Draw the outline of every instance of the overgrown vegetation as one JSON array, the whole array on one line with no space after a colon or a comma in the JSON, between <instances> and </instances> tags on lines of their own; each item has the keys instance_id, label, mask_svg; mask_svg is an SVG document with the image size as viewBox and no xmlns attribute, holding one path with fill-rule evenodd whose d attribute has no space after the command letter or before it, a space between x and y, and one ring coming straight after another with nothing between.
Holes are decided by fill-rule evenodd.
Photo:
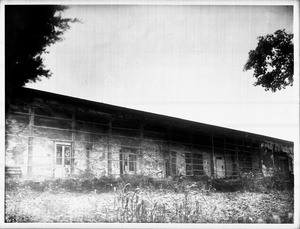
<instances>
[{"instance_id":1,"label":"overgrown vegetation","mask_svg":"<svg viewBox=\"0 0 300 229\"><path fill-rule=\"evenodd\" d=\"M6 184L6 190L9 191L16 188L29 187L34 190L39 191L53 191L63 189L72 192L88 192L92 191L100 193L116 190L125 185L130 184L127 189L133 190L137 188L142 188L154 190L166 190L173 191L176 193L183 193L187 188L199 191L203 193L208 194L214 191L223 192L249 191L252 192L270 192L274 190L282 191L287 190L293 190L293 181L281 179L277 176L257 178L247 174L241 179L232 180L222 179L211 179L208 177L202 177L201 180L194 178L177 177L173 178L157 180L147 176L139 175L127 175L117 178L110 176L102 176L104 177L90 179L86 178L77 178L45 180L41 182L30 180L25 181L9 180Z\"/></svg>"},{"instance_id":2,"label":"overgrown vegetation","mask_svg":"<svg viewBox=\"0 0 300 229\"><path fill-rule=\"evenodd\" d=\"M144 176L123 176L122 178L104 177L92 179L57 179L40 182L28 181L19 182L11 181L6 182L6 218L6 222L111 222L158 223L261 223L293 223L293 192L291 187L281 186L279 181L271 177L266 177L260 180L249 178L229 181L225 180L211 180L207 178L201 181L180 177L173 179L157 180Z\"/></svg>"},{"instance_id":3,"label":"overgrown vegetation","mask_svg":"<svg viewBox=\"0 0 300 229\"><path fill-rule=\"evenodd\" d=\"M126 175L118 178L115 178L111 176L105 176L98 178L89 179L87 178L79 178L59 179L47 180L39 182L31 180L21 182L12 180L6 183L6 190L8 191L12 190L16 188L22 188L29 187L34 190L39 191L48 191L46 190L54 191L62 189L72 192L88 192L93 191L99 193L101 193L115 190L129 183L131 185L126 188L132 190L139 188L143 188L155 190L171 190L175 192L183 192L188 185L192 185L200 191L207 192L212 190L211 180L205 179L200 181L196 181L192 179L188 179L180 177L173 179L167 179L155 180L149 177L141 175Z\"/></svg>"}]
</instances>

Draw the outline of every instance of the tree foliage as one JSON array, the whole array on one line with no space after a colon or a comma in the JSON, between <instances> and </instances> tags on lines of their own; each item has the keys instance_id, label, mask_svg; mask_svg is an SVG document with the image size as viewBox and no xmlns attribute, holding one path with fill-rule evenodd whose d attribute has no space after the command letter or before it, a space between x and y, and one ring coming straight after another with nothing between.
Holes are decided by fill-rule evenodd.
<instances>
[{"instance_id":1,"label":"tree foliage","mask_svg":"<svg viewBox=\"0 0 300 229\"><path fill-rule=\"evenodd\" d=\"M254 69L254 77L258 80L254 83L254 87L259 85L265 88L266 91L270 90L274 92L283 89L287 86L292 86L294 81L293 77L294 73L294 48L292 38L293 40L293 34L289 34L284 31L286 30L278 30L273 34L269 34L265 36L258 36L258 44L255 50L251 50L247 61L244 67L244 71Z\"/></svg>"},{"instance_id":2,"label":"tree foliage","mask_svg":"<svg viewBox=\"0 0 300 229\"><path fill-rule=\"evenodd\" d=\"M62 40L62 36L65 31L70 28L69 22L77 21L77 19L63 18L60 14L67 8L66 6L50 5L6 5L5 8L5 82L6 96L10 97L16 94L20 88L29 82L34 82L42 77L50 78L51 74L50 70L45 68L43 61L42 54L46 52L46 47L58 41Z\"/></svg>"}]
</instances>

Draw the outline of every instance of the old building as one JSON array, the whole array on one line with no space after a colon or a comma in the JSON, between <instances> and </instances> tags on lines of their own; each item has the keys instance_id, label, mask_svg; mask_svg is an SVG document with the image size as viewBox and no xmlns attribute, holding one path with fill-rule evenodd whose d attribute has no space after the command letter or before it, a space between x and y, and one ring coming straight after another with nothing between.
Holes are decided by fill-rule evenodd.
<instances>
[{"instance_id":1,"label":"old building","mask_svg":"<svg viewBox=\"0 0 300 229\"><path fill-rule=\"evenodd\" d=\"M6 168L21 168L22 178L38 179L79 176L98 177L106 175L139 174L147 175L156 178L163 178L176 175L201 177L206 176L217 178L239 178L242 172L250 172L267 176L273 175L275 171L283 175L293 174L293 143L287 141L250 133L159 115L80 99L36 90L25 88L10 106L6 113Z\"/></svg>"}]
</instances>

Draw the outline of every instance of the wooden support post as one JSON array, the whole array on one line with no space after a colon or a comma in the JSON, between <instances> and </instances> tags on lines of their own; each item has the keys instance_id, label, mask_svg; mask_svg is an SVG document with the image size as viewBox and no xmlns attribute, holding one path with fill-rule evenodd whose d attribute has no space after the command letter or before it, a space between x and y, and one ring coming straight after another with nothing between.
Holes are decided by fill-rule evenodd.
<instances>
[{"instance_id":1,"label":"wooden support post","mask_svg":"<svg viewBox=\"0 0 300 229\"><path fill-rule=\"evenodd\" d=\"M194 133L190 133L189 136L189 140L190 144L189 146L190 148L189 147L191 157L189 158L193 158L192 142L192 134ZM192 171L191 169L192 174L190 175L194 176L193 163L193 159L190 160L192 160L190 164L192 165ZM186 153L185 154L186 156ZM185 161L186 163L186 160ZM187 174L187 171L186 172Z\"/></svg>"},{"instance_id":2,"label":"wooden support post","mask_svg":"<svg viewBox=\"0 0 300 229\"><path fill-rule=\"evenodd\" d=\"M108 166L107 170L108 168L108 175L111 175L112 173L112 157L110 149L111 140L112 130L112 121L110 120L108 124L108 137L107 152Z\"/></svg>"},{"instance_id":3,"label":"wooden support post","mask_svg":"<svg viewBox=\"0 0 300 229\"><path fill-rule=\"evenodd\" d=\"M71 155L71 164L70 162L71 168L71 175L74 174L74 168L75 158L74 160L75 154L75 146L76 142L75 137L76 121L76 116L74 112L72 115L72 120L71 125L72 133L71 131L72 137L71 135L72 139L71 152L72 152Z\"/></svg>"},{"instance_id":4,"label":"wooden support post","mask_svg":"<svg viewBox=\"0 0 300 229\"><path fill-rule=\"evenodd\" d=\"M235 154L235 169L236 167L235 173L235 177L238 178L239 163L238 162L238 142L239 141L235 140L235 145L236 149Z\"/></svg>"},{"instance_id":5,"label":"wooden support post","mask_svg":"<svg viewBox=\"0 0 300 229\"><path fill-rule=\"evenodd\" d=\"M171 164L172 166L171 159L171 147L170 143L171 139L171 135L170 126L168 128L168 171L169 175L173 175L172 173L172 169ZM167 179L167 176L166 177Z\"/></svg>"},{"instance_id":6,"label":"wooden support post","mask_svg":"<svg viewBox=\"0 0 300 229\"><path fill-rule=\"evenodd\" d=\"M74 112L72 115L71 129L72 131L72 141L75 141L75 134L76 120L76 116Z\"/></svg>"},{"instance_id":7,"label":"wooden support post","mask_svg":"<svg viewBox=\"0 0 300 229\"><path fill-rule=\"evenodd\" d=\"M141 124L140 129L140 150L139 148L140 152L141 163L140 168L142 169L140 169L142 174L144 173L143 166L144 168L144 163L143 150L143 146L144 130L144 124Z\"/></svg>"},{"instance_id":8,"label":"wooden support post","mask_svg":"<svg viewBox=\"0 0 300 229\"><path fill-rule=\"evenodd\" d=\"M33 134L34 116L34 108L32 107L30 107L29 123L28 127L29 129L28 146L28 154L27 171L27 176L30 177L33 175Z\"/></svg>"},{"instance_id":9,"label":"wooden support post","mask_svg":"<svg viewBox=\"0 0 300 229\"><path fill-rule=\"evenodd\" d=\"M263 149L262 144L263 146L263 142L261 139L259 142L259 152L258 150L259 156L259 171L262 175L262 168L263 160L262 162L263 158L262 157Z\"/></svg>"},{"instance_id":10,"label":"wooden support post","mask_svg":"<svg viewBox=\"0 0 300 229\"><path fill-rule=\"evenodd\" d=\"M254 166L253 159L253 140L251 137L251 172L256 172L254 171L254 167L253 164Z\"/></svg>"},{"instance_id":11,"label":"wooden support post","mask_svg":"<svg viewBox=\"0 0 300 229\"><path fill-rule=\"evenodd\" d=\"M272 175L274 175L275 169L275 162L274 153L274 149L275 145L273 143L272 148L272 160L273 164Z\"/></svg>"},{"instance_id":12,"label":"wooden support post","mask_svg":"<svg viewBox=\"0 0 300 229\"><path fill-rule=\"evenodd\" d=\"M214 169L214 134L212 131L212 150L211 165L211 175L213 178L215 174Z\"/></svg>"},{"instance_id":13,"label":"wooden support post","mask_svg":"<svg viewBox=\"0 0 300 229\"><path fill-rule=\"evenodd\" d=\"M226 157L227 157L226 152L227 152L226 147L226 141L224 136L223 141L224 146L223 144L224 156L224 160L225 174L225 178L227 178L227 169L226 160L227 162Z\"/></svg>"},{"instance_id":14,"label":"wooden support post","mask_svg":"<svg viewBox=\"0 0 300 229\"><path fill-rule=\"evenodd\" d=\"M243 170L245 167L245 142L243 139ZM244 169L244 171L245 171L245 170Z\"/></svg>"}]
</instances>

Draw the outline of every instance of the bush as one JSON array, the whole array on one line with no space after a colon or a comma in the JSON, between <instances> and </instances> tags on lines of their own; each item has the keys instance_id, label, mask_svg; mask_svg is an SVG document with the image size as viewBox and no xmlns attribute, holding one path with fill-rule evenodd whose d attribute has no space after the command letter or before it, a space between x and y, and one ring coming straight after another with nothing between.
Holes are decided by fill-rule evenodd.
<instances>
[{"instance_id":1,"label":"bush","mask_svg":"<svg viewBox=\"0 0 300 229\"><path fill-rule=\"evenodd\" d=\"M216 191L223 192L232 192L239 191L244 189L245 185L242 180L231 180L215 179L213 180L212 181L212 186Z\"/></svg>"},{"instance_id":2,"label":"bush","mask_svg":"<svg viewBox=\"0 0 300 229\"><path fill-rule=\"evenodd\" d=\"M120 179L121 183L125 184L129 183L133 189L138 188L136 187L141 187L145 188L150 186L153 185L154 185L154 179L150 177L142 175L122 175Z\"/></svg>"},{"instance_id":3,"label":"bush","mask_svg":"<svg viewBox=\"0 0 300 229\"><path fill-rule=\"evenodd\" d=\"M32 220L32 217L24 214L16 213L11 214L13 213L9 214L6 214L5 217L5 223L27 223L34 222L34 220Z\"/></svg>"},{"instance_id":4,"label":"bush","mask_svg":"<svg viewBox=\"0 0 300 229\"><path fill-rule=\"evenodd\" d=\"M196 190L208 195L211 191L228 192L242 191L259 192L269 192L273 190L277 190L281 191L286 190L293 190L293 182L292 180L288 182L277 176L269 177L255 178L254 176L246 174L242 179L233 180L219 179L212 179L209 177L186 177L180 176L174 177L170 177L166 179L154 179L150 177L142 175L124 175L118 178L111 176L105 176L98 178L86 179L88 178L79 178L57 179L47 180L40 182L30 180L24 181L10 180L6 180L5 185L5 191L12 191L24 187L28 187L33 190L42 192L46 190L53 191L58 191L65 190L73 192L91 191L102 192L106 192L121 188L127 184L131 184L125 189L132 190L137 188L141 188L157 190L168 190L176 192L184 192L188 190Z\"/></svg>"},{"instance_id":5,"label":"bush","mask_svg":"<svg viewBox=\"0 0 300 229\"><path fill-rule=\"evenodd\" d=\"M249 190L251 191L264 192L268 192L274 190L281 191L288 190L292 190L294 186L293 182L284 180L275 176L273 177L264 177L260 179L253 179L252 181L253 185L252 189Z\"/></svg>"},{"instance_id":6,"label":"bush","mask_svg":"<svg viewBox=\"0 0 300 229\"><path fill-rule=\"evenodd\" d=\"M20 182L16 180L7 180L9 179L5 180L5 191L12 191L18 189L20 186Z\"/></svg>"},{"instance_id":7,"label":"bush","mask_svg":"<svg viewBox=\"0 0 300 229\"><path fill-rule=\"evenodd\" d=\"M277 191L292 190L293 188L293 182L284 180L277 176L269 177L256 178L253 176L247 176L243 178L235 180L215 179L212 181L212 185L215 190L221 192L229 192L242 191L259 192L264 193L273 191Z\"/></svg>"},{"instance_id":8,"label":"bush","mask_svg":"<svg viewBox=\"0 0 300 229\"><path fill-rule=\"evenodd\" d=\"M104 176L99 178L95 178L92 180L85 180L83 183L83 189L90 190L96 190L99 192L104 192L108 191L113 190L113 187L117 187L119 185L119 181L118 179L111 176Z\"/></svg>"},{"instance_id":9,"label":"bush","mask_svg":"<svg viewBox=\"0 0 300 229\"><path fill-rule=\"evenodd\" d=\"M207 177L197 178L193 177L189 178L181 176L177 177L165 179L153 180L153 185L154 189L163 189L170 190L176 192L185 192L191 190L199 191L206 194L213 190L211 183L211 179Z\"/></svg>"}]
</instances>

